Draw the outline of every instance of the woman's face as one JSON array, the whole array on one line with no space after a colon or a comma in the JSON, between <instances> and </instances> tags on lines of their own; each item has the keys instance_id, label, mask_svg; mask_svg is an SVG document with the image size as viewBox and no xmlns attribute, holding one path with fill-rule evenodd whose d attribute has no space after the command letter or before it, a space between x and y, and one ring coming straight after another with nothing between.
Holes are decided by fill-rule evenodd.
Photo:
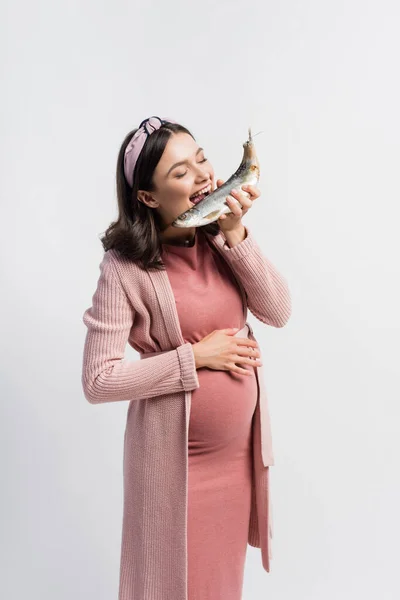
<instances>
[{"instance_id":1,"label":"woman's face","mask_svg":"<svg viewBox=\"0 0 400 600\"><path fill-rule=\"evenodd\" d=\"M169 225L178 216L194 206L190 199L195 193L210 185L210 191L214 191L214 171L204 152L190 135L183 133L171 134L160 160L154 172L153 177L154 190L150 192L139 190L137 197L150 207L155 208L161 217L163 223ZM186 237L195 228L184 228L180 230L175 227L171 227L175 237Z\"/></svg>"}]
</instances>

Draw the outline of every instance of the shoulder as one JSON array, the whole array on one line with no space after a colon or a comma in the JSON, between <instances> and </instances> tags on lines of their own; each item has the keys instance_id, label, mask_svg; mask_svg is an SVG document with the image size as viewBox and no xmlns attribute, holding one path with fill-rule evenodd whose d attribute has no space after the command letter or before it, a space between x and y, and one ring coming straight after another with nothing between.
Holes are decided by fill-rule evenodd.
<instances>
[{"instance_id":1,"label":"shoulder","mask_svg":"<svg viewBox=\"0 0 400 600\"><path fill-rule=\"evenodd\" d=\"M131 301L136 303L137 298L148 296L151 292L151 282L148 275L148 271L140 267L138 263L130 259L114 249L109 249L104 253L103 260L104 267L108 272L110 277Z\"/></svg>"},{"instance_id":2,"label":"shoulder","mask_svg":"<svg viewBox=\"0 0 400 600\"><path fill-rule=\"evenodd\" d=\"M103 258L103 263L113 270L121 275L127 272L131 273L140 270L139 265L134 261L121 254L118 250L114 249L110 249L105 252Z\"/></svg>"},{"instance_id":3,"label":"shoulder","mask_svg":"<svg viewBox=\"0 0 400 600\"><path fill-rule=\"evenodd\" d=\"M109 264L109 263L114 265L115 266L122 265L126 264L130 262L134 264L133 262L128 260L127 258L123 256L115 249L110 249L104 252L103 262Z\"/></svg>"},{"instance_id":4,"label":"shoulder","mask_svg":"<svg viewBox=\"0 0 400 600\"><path fill-rule=\"evenodd\" d=\"M125 288L124 284L127 278L127 273L131 274L137 268L136 264L120 254L116 249L109 249L104 252L100 265L101 276L111 283L117 284L120 287Z\"/></svg>"}]
</instances>

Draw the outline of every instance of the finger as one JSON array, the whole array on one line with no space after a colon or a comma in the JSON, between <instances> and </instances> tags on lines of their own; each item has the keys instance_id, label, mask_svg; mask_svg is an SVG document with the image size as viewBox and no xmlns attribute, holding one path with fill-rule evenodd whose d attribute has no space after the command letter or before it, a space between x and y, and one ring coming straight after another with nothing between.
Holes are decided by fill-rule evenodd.
<instances>
[{"instance_id":1,"label":"finger","mask_svg":"<svg viewBox=\"0 0 400 600\"><path fill-rule=\"evenodd\" d=\"M235 365L233 365L235 366L230 368L231 372L232 372L248 376L252 375L252 373L251 371L247 369L243 369Z\"/></svg>"},{"instance_id":2,"label":"finger","mask_svg":"<svg viewBox=\"0 0 400 600\"><path fill-rule=\"evenodd\" d=\"M227 198L227 204L231 210L235 215L239 215L242 214L242 208L237 203L238 200L242 206L242 207L246 205L245 204L241 197L236 199L229 196Z\"/></svg>"},{"instance_id":3,"label":"finger","mask_svg":"<svg viewBox=\"0 0 400 600\"><path fill-rule=\"evenodd\" d=\"M237 199L243 207L249 208L252 205L252 201L245 192L239 191L235 189L230 192L230 195Z\"/></svg>"},{"instance_id":4,"label":"finger","mask_svg":"<svg viewBox=\"0 0 400 600\"><path fill-rule=\"evenodd\" d=\"M230 204L228 203L231 213L227 213L229 214L233 214L236 217L242 216L242 210L239 206L232 204Z\"/></svg>"},{"instance_id":5,"label":"finger","mask_svg":"<svg viewBox=\"0 0 400 600\"><path fill-rule=\"evenodd\" d=\"M236 351L237 355L245 357L255 358L255 357L259 358L261 354L259 349L257 348L247 346L243 345L238 345L236 349Z\"/></svg>"},{"instance_id":6,"label":"finger","mask_svg":"<svg viewBox=\"0 0 400 600\"><path fill-rule=\"evenodd\" d=\"M235 344L239 346L250 347L259 348L259 346L257 342L256 341L249 338L235 338Z\"/></svg>"},{"instance_id":7,"label":"finger","mask_svg":"<svg viewBox=\"0 0 400 600\"><path fill-rule=\"evenodd\" d=\"M217 187L221 187L223 185L224 181L223 179L217 179L216 183Z\"/></svg>"},{"instance_id":8,"label":"finger","mask_svg":"<svg viewBox=\"0 0 400 600\"><path fill-rule=\"evenodd\" d=\"M243 191L245 191L249 193L251 199L253 200L257 198L261 195L261 192L259 188L253 185L246 185L242 186Z\"/></svg>"}]
</instances>

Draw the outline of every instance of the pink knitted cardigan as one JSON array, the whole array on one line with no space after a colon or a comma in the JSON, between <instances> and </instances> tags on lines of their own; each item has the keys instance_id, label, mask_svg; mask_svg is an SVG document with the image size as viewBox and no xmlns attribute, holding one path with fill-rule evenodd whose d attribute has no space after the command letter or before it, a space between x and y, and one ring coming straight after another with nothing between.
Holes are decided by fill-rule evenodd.
<instances>
[{"instance_id":1,"label":"pink knitted cardigan","mask_svg":"<svg viewBox=\"0 0 400 600\"><path fill-rule=\"evenodd\" d=\"M92 404L120 401L129 401L124 440L124 499L120 567L119 600L187 600L187 549L186 538L188 463L188 430L192 390L199 387L192 346L183 339L172 289L166 271L145 270L120 255L113 249L105 253L100 266L100 274L91 307L84 312L83 321L87 328L83 354L82 383L85 398ZM222 232L216 236L206 235L211 247L220 252L233 272L242 295L245 321L248 308L259 321L274 327L283 327L291 314L290 294L286 280L263 254L253 235L246 225L246 238L230 249ZM257 367L258 397L253 423L253 453L254 477L248 543L261 549L262 564L266 572L270 571L272 524L269 488L269 466L274 464L269 413L262 367ZM139 353L142 360L129 361L124 358L127 342ZM250 338L255 339L251 326L247 323Z\"/></svg>"}]
</instances>

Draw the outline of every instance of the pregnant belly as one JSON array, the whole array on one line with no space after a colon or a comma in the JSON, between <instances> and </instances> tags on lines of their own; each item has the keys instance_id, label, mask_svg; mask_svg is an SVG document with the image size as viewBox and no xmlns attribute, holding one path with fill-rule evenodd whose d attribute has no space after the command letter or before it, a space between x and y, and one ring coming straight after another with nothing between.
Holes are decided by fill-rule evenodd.
<instances>
[{"instance_id":1,"label":"pregnant belly","mask_svg":"<svg viewBox=\"0 0 400 600\"><path fill-rule=\"evenodd\" d=\"M255 369L247 366L245 368L253 375L249 376L242 375L227 371L202 368L198 370L198 376L200 387L192 391L191 405L189 425L189 449L192 453L207 448L224 446L235 438L248 436L254 411L256 407L258 390Z\"/></svg>"}]
</instances>

